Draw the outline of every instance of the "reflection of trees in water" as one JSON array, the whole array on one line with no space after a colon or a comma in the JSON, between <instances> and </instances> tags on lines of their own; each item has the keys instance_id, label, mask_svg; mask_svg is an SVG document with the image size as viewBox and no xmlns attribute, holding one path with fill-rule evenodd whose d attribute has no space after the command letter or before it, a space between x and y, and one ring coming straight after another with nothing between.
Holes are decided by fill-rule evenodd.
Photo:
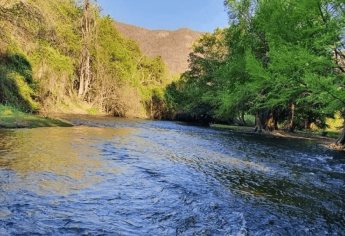
<instances>
[{"instance_id":1,"label":"reflection of trees in water","mask_svg":"<svg viewBox=\"0 0 345 236\"><path fill-rule=\"evenodd\" d=\"M75 128L48 128L27 130L7 131L1 131L0 144L0 169L9 169L15 172L17 177L22 180L16 182L15 188L30 186L44 192L49 191L66 194L75 189L80 189L89 187L101 180L101 176L96 173L117 173L118 169L110 167L102 157L101 159L99 150L94 147L98 140L110 139L115 136L129 134L129 129L113 129L101 128L77 127ZM18 183L24 186L17 186Z\"/></svg>"}]
</instances>

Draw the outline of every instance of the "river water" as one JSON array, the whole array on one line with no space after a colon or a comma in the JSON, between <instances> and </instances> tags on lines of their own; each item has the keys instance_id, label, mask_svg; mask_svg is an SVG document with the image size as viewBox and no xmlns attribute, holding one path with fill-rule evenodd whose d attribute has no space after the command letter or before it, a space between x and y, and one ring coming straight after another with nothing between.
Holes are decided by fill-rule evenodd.
<instances>
[{"instance_id":1,"label":"river water","mask_svg":"<svg viewBox=\"0 0 345 236\"><path fill-rule=\"evenodd\" d=\"M311 141L276 138L234 133L230 131L184 125L172 122L128 120L88 117L67 117L77 126L70 128L46 128L11 130L0 130L0 235L191 235L345 235L345 153L329 151Z\"/></svg>"}]
</instances>

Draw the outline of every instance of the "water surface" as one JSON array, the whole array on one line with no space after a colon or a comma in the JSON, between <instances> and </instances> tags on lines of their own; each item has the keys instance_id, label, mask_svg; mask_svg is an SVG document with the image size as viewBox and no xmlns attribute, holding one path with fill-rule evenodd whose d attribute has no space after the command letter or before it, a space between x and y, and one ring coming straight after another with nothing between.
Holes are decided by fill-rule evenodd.
<instances>
[{"instance_id":1,"label":"water surface","mask_svg":"<svg viewBox=\"0 0 345 236\"><path fill-rule=\"evenodd\" d=\"M172 122L126 120L107 118L67 117L78 126L70 128L45 128L14 130L0 130L0 235L82 235L292 235L345 235L345 158L344 153L329 151L310 141L265 137L208 128L188 126Z\"/></svg>"}]
</instances>

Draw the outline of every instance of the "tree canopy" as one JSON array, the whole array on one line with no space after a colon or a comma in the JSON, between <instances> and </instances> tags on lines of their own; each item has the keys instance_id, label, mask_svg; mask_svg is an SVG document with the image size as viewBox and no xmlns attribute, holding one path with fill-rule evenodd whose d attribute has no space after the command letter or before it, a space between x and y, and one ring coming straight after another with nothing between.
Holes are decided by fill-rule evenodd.
<instances>
[{"instance_id":1,"label":"tree canopy","mask_svg":"<svg viewBox=\"0 0 345 236\"><path fill-rule=\"evenodd\" d=\"M226 0L225 5L229 11L230 26L223 30L217 30L212 34L207 34L195 44L194 50L190 57L190 66L188 71L183 75L182 80L170 86L166 95L175 106L177 112L193 114L198 117L207 117L210 121L232 122L236 120L243 120L245 113L255 116L257 130L273 130L279 127L292 131L296 128L310 128L311 124L324 128L326 117L332 117L338 112L345 118L345 89L344 56L345 2L337 0Z\"/></svg>"}]
</instances>

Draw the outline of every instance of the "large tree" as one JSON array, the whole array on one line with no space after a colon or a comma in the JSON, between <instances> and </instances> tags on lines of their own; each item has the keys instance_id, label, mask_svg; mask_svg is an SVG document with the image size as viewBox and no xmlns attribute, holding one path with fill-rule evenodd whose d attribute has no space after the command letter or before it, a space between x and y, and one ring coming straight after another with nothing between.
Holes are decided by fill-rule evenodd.
<instances>
[{"instance_id":1,"label":"large tree","mask_svg":"<svg viewBox=\"0 0 345 236\"><path fill-rule=\"evenodd\" d=\"M225 5L229 8L230 25L223 37L223 45L227 53L217 62L211 57L204 56L200 57L196 48L191 56L190 68L179 83L173 86L181 110L195 112L195 108L203 114L208 114L215 118L229 120L247 113L256 116L256 129L261 130L265 129L270 130L277 129L279 123L282 128L292 131L296 128L309 128L312 123L323 129L326 125L326 118L331 117L338 112L344 115L344 43L345 3L340 0L226 0ZM338 139L338 144L344 144L344 131L342 137Z\"/></svg>"}]
</instances>

